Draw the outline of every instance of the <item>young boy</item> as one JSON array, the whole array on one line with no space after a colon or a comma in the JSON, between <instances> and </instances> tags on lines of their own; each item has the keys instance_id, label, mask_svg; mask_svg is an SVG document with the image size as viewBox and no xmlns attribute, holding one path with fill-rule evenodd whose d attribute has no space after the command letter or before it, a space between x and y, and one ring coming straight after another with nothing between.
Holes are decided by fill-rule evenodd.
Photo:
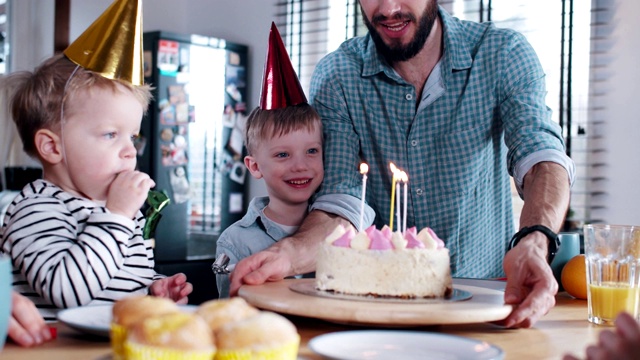
<instances>
[{"instance_id":1,"label":"young boy","mask_svg":"<svg viewBox=\"0 0 640 360\"><path fill-rule=\"evenodd\" d=\"M324 177L322 147L323 140L321 119L307 102L303 93L298 86L279 89L263 89L261 105L252 111L245 126L245 137L248 154L244 159L245 165L253 177L265 181L268 197L259 197L252 200L246 215L223 232L217 241L217 255L226 254L229 258L229 263L234 264L248 256L265 249L281 239L295 232L307 214L309 201L320 185ZM268 56L264 74L282 71L283 78L297 82L297 77L294 73L281 40L274 25L272 27L269 48L281 52L280 61L271 63ZM216 280L220 298L229 296L229 274L216 274ZM282 94L280 90L297 92L284 95L284 99L264 99L272 94ZM276 82L268 84L274 88L282 85Z\"/></svg>"},{"instance_id":2,"label":"young boy","mask_svg":"<svg viewBox=\"0 0 640 360\"><path fill-rule=\"evenodd\" d=\"M129 295L141 293L171 298L178 303L185 303L192 288L183 273L167 278L155 272L152 247L141 235L145 220L140 211L150 188L155 185L149 176L136 170L136 151L133 143L139 131L142 118L150 99L149 86L134 86L133 82L121 79L113 80L73 62L66 55L57 55L47 60L34 71L10 74L9 80L16 87L12 101L12 114L27 153L41 161L44 177L25 186L7 209L1 232L0 252L10 254L14 267L13 288L34 302L46 320L55 320L56 309L110 303Z\"/></svg>"}]
</instances>

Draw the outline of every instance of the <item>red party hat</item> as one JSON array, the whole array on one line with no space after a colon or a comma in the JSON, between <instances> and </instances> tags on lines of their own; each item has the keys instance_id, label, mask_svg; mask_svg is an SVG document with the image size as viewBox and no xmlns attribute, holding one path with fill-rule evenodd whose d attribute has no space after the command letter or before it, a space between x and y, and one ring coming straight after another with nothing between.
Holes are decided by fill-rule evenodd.
<instances>
[{"instance_id":1,"label":"red party hat","mask_svg":"<svg viewBox=\"0 0 640 360\"><path fill-rule=\"evenodd\" d=\"M261 93L260 108L264 110L270 110L283 108L308 102L298 78L294 70L287 52L275 23L272 22L264 70L263 81Z\"/></svg>"}]
</instances>

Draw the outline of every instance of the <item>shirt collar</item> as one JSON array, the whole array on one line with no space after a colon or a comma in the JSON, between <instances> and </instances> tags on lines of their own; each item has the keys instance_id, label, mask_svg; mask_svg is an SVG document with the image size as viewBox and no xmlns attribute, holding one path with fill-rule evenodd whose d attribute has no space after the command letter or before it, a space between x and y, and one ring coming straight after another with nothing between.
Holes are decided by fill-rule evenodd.
<instances>
[{"instance_id":1,"label":"shirt collar","mask_svg":"<svg viewBox=\"0 0 640 360\"><path fill-rule=\"evenodd\" d=\"M439 15L442 21L443 27L443 39L444 47L443 64L443 69L456 70L467 69L471 67L472 59L467 43L464 36L464 31L459 20L453 17L449 14L439 5ZM365 51L362 75L364 77L372 76L382 72L386 74L389 78L404 82L401 78L389 65L382 57L378 56L377 50L374 41L368 33L364 40Z\"/></svg>"},{"instance_id":2,"label":"shirt collar","mask_svg":"<svg viewBox=\"0 0 640 360\"><path fill-rule=\"evenodd\" d=\"M266 216L263 211L269 203L269 197L265 196L266 197L256 197L251 200L246 214L238 223L239 226L246 228L250 227L257 223L261 224L267 234L276 241L291 234Z\"/></svg>"}]
</instances>

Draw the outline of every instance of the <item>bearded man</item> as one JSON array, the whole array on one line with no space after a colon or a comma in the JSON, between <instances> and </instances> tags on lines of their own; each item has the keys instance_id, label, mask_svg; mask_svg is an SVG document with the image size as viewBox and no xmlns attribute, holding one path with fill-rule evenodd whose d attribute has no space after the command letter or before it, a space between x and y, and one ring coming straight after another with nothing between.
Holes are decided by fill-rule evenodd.
<instances>
[{"instance_id":1,"label":"bearded man","mask_svg":"<svg viewBox=\"0 0 640 360\"><path fill-rule=\"evenodd\" d=\"M389 168L390 161L409 175L407 226L430 227L443 239L451 255L451 269L454 277L495 278L506 276L505 303L514 305L512 313L501 323L508 327L530 327L553 307L558 286L548 265L558 247L556 232L560 230L569 202L569 193L574 174L574 163L566 156L561 130L552 120L550 110L545 104L545 76L536 54L524 37L513 30L496 28L493 24L464 21L452 17L433 0L360 0L363 19L369 30L365 36L348 40L318 63L311 81L310 101L322 118L325 138L325 179L308 216L296 234L239 263L231 278L232 295L243 284L258 284L314 270L318 244L336 224L349 222L359 229L374 221L379 228L389 219L392 178ZM519 232L514 235L510 175L524 201ZM364 224L360 224L361 177L357 170L359 162L366 162L369 167Z\"/></svg>"}]
</instances>

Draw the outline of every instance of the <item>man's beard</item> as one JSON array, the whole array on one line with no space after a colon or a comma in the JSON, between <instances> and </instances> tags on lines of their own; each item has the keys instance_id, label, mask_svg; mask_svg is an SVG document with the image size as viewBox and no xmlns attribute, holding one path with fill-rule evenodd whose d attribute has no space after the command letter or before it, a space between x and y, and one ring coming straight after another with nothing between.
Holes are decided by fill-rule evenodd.
<instances>
[{"instance_id":1,"label":"man's beard","mask_svg":"<svg viewBox=\"0 0 640 360\"><path fill-rule=\"evenodd\" d=\"M397 44L388 45L384 41L376 29L368 19L363 11L361 11L363 20L369 31L379 53L390 63L408 60L412 58L423 48L426 41L438 16L438 12L437 1L431 0L425 9L418 23L418 29L413 39L407 45ZM416 22L416 17L412 14L402 14L398 13L393 17L396 20ZM385 16L379 15L373 17L372 22L385 20Z\"/></svg>"}]
</instances>

